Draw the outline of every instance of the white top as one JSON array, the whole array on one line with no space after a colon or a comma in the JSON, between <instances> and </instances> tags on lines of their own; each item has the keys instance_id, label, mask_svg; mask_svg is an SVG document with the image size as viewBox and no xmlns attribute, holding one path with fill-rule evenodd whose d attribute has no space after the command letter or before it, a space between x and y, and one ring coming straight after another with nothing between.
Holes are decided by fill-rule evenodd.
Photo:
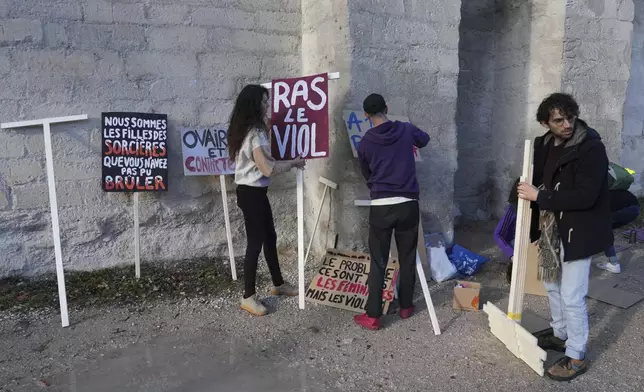
<instances>
[{"instance_id":1,"label":"white top","mask_svg":"<svg viewBox=\"0 0 644 392\"><path fill-rule=\"evenodd\" d=\"M389 198L385 198L375 199L371 200L371 206L381 206L390 205L401 204L406 202L415 201L415 199L411 199L403 197L391 197Z\"/></svg>"},{"instance_id":2,"label":"white top","mask_svg":"<svg viewBox=\"0 0 644 392\"><path fill-rule=\"evenodd\" d=\"M263 175L254 160L253 155L253 151L257 148L263 148L270 157L270 143L266 132L258 128L253 128L246 136L239 151L235 160L236 167L235 172L235 183L239 185L244 185L256 187L267 187L270 183L270 178Z\"/></svg>"}]
</instances>

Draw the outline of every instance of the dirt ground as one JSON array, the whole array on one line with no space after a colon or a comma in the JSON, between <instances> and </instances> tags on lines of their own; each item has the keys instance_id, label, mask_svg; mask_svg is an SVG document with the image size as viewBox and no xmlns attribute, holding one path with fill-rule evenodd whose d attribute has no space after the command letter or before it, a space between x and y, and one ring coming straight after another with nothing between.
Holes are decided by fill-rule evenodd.
<instances>
[{"instance_id":1,"label":"dirt ground","mask_svg":"<svg viewBox=\"0 0 644 392\"><path fill-rule=\"evenodd\" d=\"M444 391L459 390L482 391L518 390L525 391L599 391L614 390L622 392L644 390L644 373L641 366L644 343L644 301L626 310L588 299L591 330L589 356L591 363L588 373L564 386L541 377L514 356L490 333L485 313L454 311L451 306L453 282L429 283L443 334L434 336L419 286L416 301L419 312L404 322L394 315L385 316L383 330L364 331L352 323L352 313L309 303L304 311L297 309L297 299L265 298L272 314L261 318L253 317L237 309L241 286L238 282L216 294L207 293L184 299L164 298L117 306L84 304L70 309L71 327L62 329L57 308L29 313L0 312L0 391L186 391L378 391ZM499 262L491 237L493 226L482 224L464 228L457 233L457 243L493 258L473 280L482 283L488 300L498 303L507 298L509 287L505 281L505 265ZM621 289L644 293L644 248L637 246L620 253L624 271L617 277L593 268L593 276L617 280ZM526 309L549 318L547 301L542 297L526 296ZM283 269L293 283L296 278L296 263L284 262ZM264 279L259 291L268 292L268 283ZM560 354L549 353L549 364Z\"/></svg>"}]
</instances>

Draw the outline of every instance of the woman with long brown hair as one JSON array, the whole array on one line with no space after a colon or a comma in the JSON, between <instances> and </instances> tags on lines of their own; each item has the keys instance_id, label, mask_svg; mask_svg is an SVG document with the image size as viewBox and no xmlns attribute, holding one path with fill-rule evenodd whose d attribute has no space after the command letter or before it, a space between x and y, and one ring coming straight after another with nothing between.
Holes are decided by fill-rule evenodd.
<instances>
[{"instance_id":1,"label":"woman with long brown hair","mask_svg":"<svg viewBox=\"0 0 644 392\"><path fill-rule=\"evenodd\" d=\"M241 308L254 315L261 316L267 314L267 309L256 297L256 275L259 255L263 246L264 254L273 281L272 295L283 295L294 296L298 295L297 289L284 281L280 269L277 252L277 239L272 212L267 192L271 177L289 171L293 168L304 168L305 160L298 159L291 161L277 161L271 156L268 125L269 93L267 89L259 85L246 85L238 96L231 114L228 132L228 147L230 159L236 161L235 182L237 186L237 203L243 214L247 237L247 245L244 263L244 295L241 301Z\"/></svg>"}]
</instances>

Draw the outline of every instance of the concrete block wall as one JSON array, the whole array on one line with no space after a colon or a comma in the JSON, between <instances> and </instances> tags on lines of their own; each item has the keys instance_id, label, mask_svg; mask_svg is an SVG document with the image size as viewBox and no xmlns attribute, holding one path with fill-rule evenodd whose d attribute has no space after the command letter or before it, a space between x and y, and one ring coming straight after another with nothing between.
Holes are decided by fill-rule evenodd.
<instances>
[{"instance_id":1,"label":"concrete block wall","mask_svg":"<svg viewBox=\"0 0 644 392\"><path fill-rule=\"evenodd\" d=\"M0 118L2 122L86 113L91 117L88 121L52 127L52 134L64 262L67 269L89 269L133 262L133 237L131 198L125 195L102 193L100 185L100 115L102 111L137 111L167 113L170 121L170 192L160 195L142 195L141 201L142 262L186 259L227 255L222 206L218 178L183 177L179 133L182 126L211 126L226 123L236 94L244 84L301 74L301 5L299 0L180 1L156 0L143 1L127 0L1 0L0 5L0 73L3 83L0 93ZM54 266L42 131L29 129L0 131L0 276L15 274L31 275L53 270ZM286 175L274 184L271 195L280 241L279 245L288 257L296 241L293 213L295 209L294 176ZM237 255L243 256L245 236L241 214L236 206L232 182L229 177L229 205Z\"/></svg>"},{"instance_id":2,"label":"concrete block wall","mask_svg":"<svg viewBox=\"0 0 644 392\"><path fill-rule=\"evenodd\" d=\"M638 161L641 133L641 78L635 65L631 76L631 55L635 64L640 62L640 48L631 44L634 14L643 12L640 1L624 0L575 0L564 2L537 0L522 2L496 0L494 17L487 16L492 3L485 10L481 2L463 3L463 22L461 26L461 72L459 88L459 172L456 177L456 198L465 219L485 219L502 214L512 182L520 175L524 140L546 132L534 119L538 105L550 93L560 91L572 93L580 104L582 117L602 134L610 159L618 162L621 156L626 164L644 169ZM469 78L475 68L469 64L474 58L476 66L494 67L493 76L487 71L478 71L486 83L477 85ZM486 118L488 94L489 85L493 83L492 121L487 125ZM494 31L493 56L482 48L488 48L490 39L484 32L492 27ZM483 53L476 58L470 47L479 48ZM630 93L628 100L626 92L630 77ZM470 32L476 32L476 38L468 39ZM485 162L485 154L491 154L490 162Z\"/></svg>"},{"instance_id":3,"label":"concrete block wall","mask_svg":"<svg viewBox=\"0 0 644 392\"><path fill-rule=\"evenodd\" d=\"M465 219L489 219L491 214L491 206L494 196L494 179L496 172L492 141L493 133L492 123L493 119L495 82L495 50L496 46L495 23L497 17L496 0L463 0L461 7L461 20L460 24L458 94L456 119L458 140L458 169L455 176L454 197L459 209L457 213Z\"/></svg>"},{"instance_id":4,"label":"concrete block wall","mask_svg":"<svg viewBox=\"0 0 644 392\"><path fill-rule=\"evenodd\" d=\"M621 163L636 171L635 180L630 189L639 196L644 196L644 178L642 174L644 170L644 161L641 156L644 149L644 94L641 93L644 89L644 0L634 0L634 11L632 48L630 78L628 82L624 112L624 122L622 132L622 150Z\"/></svg>"},{"instance_id":5,"label":"concrete block wall","mask_svg":"<svg viewBox=\"0 0 644 392\"><path fill-rule=\"evenodd\" d=\"M441 1L403 0L394 1L364 0L358 1L350 0L349 5L350 38L352 42L351 73L351 83L344 107L361 110L363 100L369 93L381 93L388 102L390 114L407 115L411 121L430 134L431 140L429 145L420 152L424 162L417 163L417 172L421 190L421 212L425 231L443 232L451 242L453 235L453 210L454 174L457 168L456 131L455 117L457 96L459 24L460 20L460 1L445 2ZM346 192L358 195L368 195L356 163L353 159L346 163L347 182L357 184ZM342 217L338 220L344 228L355 227L355 222ZM366 238L366 226L362 226L362 237ZM346 139L347 153L350 157L348 139ZM366 220L367 210L362 213Z\"/></svg>"},{"instance_id":6,"label":"concrete block wall","mask_svg":"<svg viewBox=\"0 0 644 392\"><path fill-rule=\"evenodd\" d=\"M368 234L368 208L353 206L354 199L368 198L369 194L355 158L353 158L342 114L343 109L361 110L363 98L374 92L382 94L388 102L391 114L406 115L416 124L430 134L432 141L421 153L425 161L417 165L422 196L421 205L422 217L426 231L442 231L449 237L453 236L452 208L453 204L453 175L456 169L456 131L454 121L456 106L458 63L458 28L460 17L460 3L428 2L413 0L396 1L360 0L326 2L303 0L302 62L306 74L333 70L341 73L341 79L330 83L331 159L307 164L306 181L307 207L316 209L323 189L317 181L319 174L341 184L324 208L317 241L318 250L332 244L332 234L339 234L339 246L343 248L366 250ZM314 221L307 223L309 233Z\"/></svg>"},{"instance_id":7,"label":"concrete block wall","mask_svg":"<svg viewBox=\"0 0 644 392\"><path fill-rule=\"evenodd\" d=\"M463 3L461 28L460 59L458 128L459 168L456 177L455 197L464 220L483 220L500 217L506 205L510 186L521 173L524 141L545 132L535 121L536 107L548 93L560 90L561 84L565 3L545 0L519 2L504 0L491 0L487 2L469 0Z\"/></svg>"},{"instance_id":8,"label":"concrete block wall","mask_svg":"<svg viewBox=\"0 0 644 392\"><path fill-rule=\"evenodd\" d=\"M622 130L624 122L624 107L631 66L634 7L633 0L577 0L567 2L564 53L564 73L562 79L562 87L565 91L573 94L580 104L582 117L601 134L610 159L619 163L622 151Z\"/></svg>"}]
</instances>

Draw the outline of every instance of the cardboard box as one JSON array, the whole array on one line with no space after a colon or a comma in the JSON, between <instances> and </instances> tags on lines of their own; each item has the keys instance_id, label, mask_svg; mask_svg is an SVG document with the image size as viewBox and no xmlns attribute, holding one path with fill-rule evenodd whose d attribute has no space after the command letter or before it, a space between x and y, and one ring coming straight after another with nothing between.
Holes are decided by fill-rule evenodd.
<instances>
[{"instance_id":1,"label":"cardboard box","mask_svg":"<svg viewBox=\"0 0 644 392\"><path fill-rule=\"evenodd\" d=\"M481 285L478 283L466 281L457 281L454 289L453 304L453 309L479 311L480 309L480 295Z\"/></svg>"},{"instance_id":2,"label":"cardboard box","mask_svg":"<svg viewBox=\"0 0 644 392\"><path fill-rule=\"evenodd\" d=\"M525 286L524 292L527 294L542 296L547 296L547 292L543 283L538 280L538 250L535 244L531 243L528 250L528 255L526 275Z\"/></svg>"}]
</instances>

